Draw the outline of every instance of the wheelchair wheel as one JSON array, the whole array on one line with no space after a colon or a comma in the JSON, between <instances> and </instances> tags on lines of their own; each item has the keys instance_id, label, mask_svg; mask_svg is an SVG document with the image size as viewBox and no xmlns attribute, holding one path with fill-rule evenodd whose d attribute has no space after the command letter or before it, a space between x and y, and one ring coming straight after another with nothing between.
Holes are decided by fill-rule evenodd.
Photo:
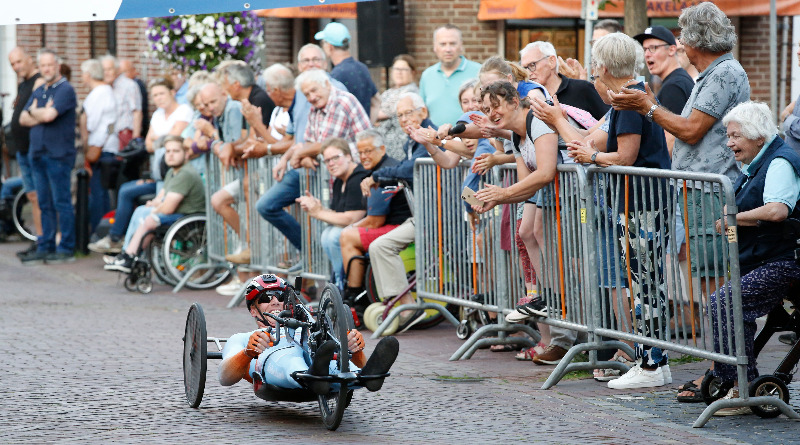
<instances>
[{"instance_id":1,"label":"wheelchair wheel","mask_svg":"<svg viewBox=\"0 0 800 445\"><path fill-rule=\"evenodd\" d=\"M789 402L789 391L787 385L779 378L773 375L763 375L755 379L749 386L749 397L760 397L765 396L774 397L782 400L787 403ZM773 418L781 415L781 410L777 407L773 405L758 405L751 406L751 410L757 415L762 418Z\"/></svg>"},{"instance_id":2,"label":"wheelchair wheel","mask_svg":"<svg viewBox=\"0 0 800 445\"><path fill-rule=\"evenodd\" d=\"M153 287L152 277L150 271L147 271L144 276L139 277L136 283L136 287L139 292L143 294L147 294L152 291Z\"/></svg>"},{"instance_id":3,"label":"wheelchair wheel","mask_svg":"<svg viewBox=\"0 0 800 445\"><path fill-rule=\"evenodd\" d=\"M724 397L733 386L733 382L724 382L711 373L705 375L701 384L701 394L705 403L709 405L715 401Z\"/></svg>"},{"instance_id":4,"label":"wheelchair wheel","mask_svg":"<svg viewBox=\"0 0 800 445\"><path fill-rule=\"evenodd\" d=\"M206 220L205 215L188 215L175 222L169 229L164 237L163 250L165 267L176 282L181 280L194 266L208 264ZM212 265L195 271L186 283L186 287L193 289L208 289L216 287L227 279L231 271L225 266Z\"/></svg>"},{"instance_id":5,"label":"wheelchair wheel","mask_svg":"<svg viewBox=\"0 0 800 445\"><path fill-rule=\"evenodd\" d=\"M370 304L364 312L362 321L367 328L368 329L373 332L377 330L378 324L375 323L379 314L375 314L376 310L381 314L385 306L379 302Z\"/></svg>"},{"instance_id":6,"label":"wheelchair wheel","mask_svg":"<svg viewBox=\"0 0 800 445\"><path fill-rule=\"evenodd\" d=\"M323 290L319 302L319 311L318 316L321 320L321 324L326 331L329 339L338 342L339 346L335 356L340 372L345 373L349 372L349 353L347 347L347 333L352 317L351 313L345 308L338 290L334 285L328 284ZM344 413L353 392L340 384L339 391L319 396L318 400L323 422L328 430L336 430L341 422Z\"/></svg>"},{"instance_id":7,"label":"wheelchair wheel","mask_svg":"<svg viewBox=\"0 0 800 445\"><path fill-rule=\"evenodd\" d=\"M25 238L32 241L36 241L35 228L33 222L32 206L27 197L23 189L20 189L13 201L12 214L13 223L17 231Z\"/></svg>"},{"instance_id":8,"label":"wheelchair wheel","mask_svg":"<svg viewBox=\"0 0 800 445\"><path fill-rule=\"evenodd\" d=\"M207 369L207 338L205 318L202 308L197 302L190 307L187 317L184 338L183 370L184 374L184 383L186 399L190 407L197 408L200 404L203 396Z\"/></svg>"},{"instance_id":9,"label":"wheelchair wheel","mask_svg":"<svg viewBox=\"0 0 800 445\"><path fill-rule=\"evenodd\" d=\"M124 286L128 291L132 292L136 291L137 285L137 278L132 274L128 274L125 279L124 282Z\"/></svg>"},{"instance_id":10,"label":"wheelchair wheel","mask_svg":"<svg viewBox=\"0 0 800 445\"><path fill-rule=\"evenodd\" d=\"M164 247L163 243L163 239L157 239L157 237L153 237L147 251L148 260L158 280L165 284L173 286L178 283L177 282L167 269L164 259L164 255L163 251Z\"/></svg>"}]
</instances>

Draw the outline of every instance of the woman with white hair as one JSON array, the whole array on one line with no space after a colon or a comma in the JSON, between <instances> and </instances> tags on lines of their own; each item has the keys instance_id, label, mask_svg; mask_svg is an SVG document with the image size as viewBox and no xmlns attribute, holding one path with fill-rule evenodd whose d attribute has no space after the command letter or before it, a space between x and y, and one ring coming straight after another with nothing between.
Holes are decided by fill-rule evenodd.
<instances>
[{"instance_id":1,"label":"woman with white hair","mask_svg":"<svg viewBox=\"0 0 800 445\"><path fill-rule=\"evenodd\" d=\"M607 223L605 245L619 237L623 256L619 261L628 266L633 304L632 316L637 332L651 338L662 338L659 319L665 315L667 297L665 285L656 282L655 277L661 276L665 263L666 240L662 239L667 219L666 209L657 204L667 200L665 194L660 200L658 195L668 192L665 184L648 187L644 181L633 177L630 194L620 193L617 227ZM576 140L568 144L570 155L576 162L604 166L614 165L669 169L671 164L663 129L656 123L633 111L612 110L608 116L608 131L596 130L581 141ZM644 84L635 79L643 65L642 48L633 38L621 33L613 33L600 38L592 48L592 74L590 78L604 103L611 104L611 94L626 89L644 90ZM662 386L671 382L667 356L660 348L636 344L636 364L624 375L607 383L610 389L624 389ZM608 257L601 272L601 280L604 287L617 288L621 279L614 264L615 258ZM640 197L650 198L655 193L655 199L636 199Z\"/></svg>"},{"instance_id":2,"label":"woman with white hair","mask_svg":"<svg viewBox=\"0 0 800 445\"><path fill-rule=\"evenodd\" d=\"M800 219L800 156L779 137L769 107L763 103L747 101L734 107L722 120L727 129L727 146L742 165L742 174L735 183L737 212L736 219L741 277L741 298L745 339L744 351L748 358L747 367L748 381L753 381L758 375L754 350L754 339L756 331L756 319L767 314L789 296L800 281L800 267L794 258L796 241L800 236L800 231L793 229ZM715 351L730 355L726 344L721 352L719 333L730 332L727 319L730 309L726 307L731 290L729 283L710 296L711 319L713 328ZM725 384L737 383L736 366L715 362L712 373ZM749 407L733 407L716 411L717 417L752 413ZM738 387L734 386L724 398L738 398ZM724 221L716 220L716 232L723 233Z\"/></svg>"}]
</instances>

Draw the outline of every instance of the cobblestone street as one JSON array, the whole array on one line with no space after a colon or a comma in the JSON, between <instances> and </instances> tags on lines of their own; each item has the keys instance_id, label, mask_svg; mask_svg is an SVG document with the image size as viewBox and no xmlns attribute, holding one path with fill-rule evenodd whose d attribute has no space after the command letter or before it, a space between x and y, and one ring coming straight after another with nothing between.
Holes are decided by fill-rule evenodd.
<instances>
[{"instance_id":1,"label":"cobblestone street","mask_svg":"<svg viewBox=\"0 0 800 445\"><path fill-rule=\"evenodd\" d=\"M252 321L244 309L225 310L227 299L209 291L183 291L176 295L160 284L149 295L126 292L116 274L102 271L100 256L94 255L66 265L22 267L12 253L25 247L20 243L0 245L0 351L4 358L0 367L0 443L253 443L286 439L296 443L549 443L563 444L628 443L667 444L756 443L760 445L796 443L800 424L782 417L765 421L753 415L712 419L704 429L690 427L705 405L676 404L672 387L646 393L620 393L590 379L568 379L548 391L538 389L552 368L514 360L512 354L480 351L469 361L449 362L448 358L461 343L450 325L400 335L401 355L381 392L357 391L338 431L330 432L322 425L316 403L270 403L256 398L244 382L228 389L217 385L217 361L209 361L206 391L200 409L189 409L184 398L182 378L182 340L186 311L194 300L203 304L210 336L224 337L252 328ZM773 367L789 348L773 339L759 363L764 370ZM674 387L703 371L703 362L673 366ZM800 386L795 378L791 403L800 407ZM468 382L457 377L477 377ZM368 350L376 343L368 340Z\"/></svg>"}]
</instances>

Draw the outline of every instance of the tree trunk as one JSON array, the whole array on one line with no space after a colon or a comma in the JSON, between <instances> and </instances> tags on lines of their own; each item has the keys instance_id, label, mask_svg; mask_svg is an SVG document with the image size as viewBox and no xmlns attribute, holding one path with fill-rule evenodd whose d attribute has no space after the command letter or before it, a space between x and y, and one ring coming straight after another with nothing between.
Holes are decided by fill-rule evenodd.
<instances>
[{"instance_id":1,"label":"tree trunk","mask_svg":"<svg viewBox=\"0 0 800 445\"><path fill-rule=\"evenodd\" d=\"M647 6L647 0L624 0L624 27L626 35L633 36L641 33L648 27Z\"/></svg>"}]
</instances>

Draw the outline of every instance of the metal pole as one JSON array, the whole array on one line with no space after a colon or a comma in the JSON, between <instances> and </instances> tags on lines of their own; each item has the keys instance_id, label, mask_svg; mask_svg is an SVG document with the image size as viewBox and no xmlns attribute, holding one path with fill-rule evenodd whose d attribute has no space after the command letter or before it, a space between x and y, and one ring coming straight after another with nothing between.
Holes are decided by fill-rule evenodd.
<instances>
[{"instance_id":1,"label":"metal pole","mask_svg":"<svg viewBox=\"0 0 800 445\"><path fill-rule=\"evenodd\" d=\"M591 44L593 29L593 21L589 19L585 20L584 51L584 66L588 74L591 75Z\"/></svg>"},{"instance_id":2,"label":"metal pole","mask_svg":"<svg viewBox=\"0 0 800 445\"><path fill-rule=\"evenodd\" d=\"M774 121L777 123L780 110L778 110L777 95L777 23L776 0L770 0L770 14L769 18L770 36L769 40L770 58L770 104L773 114Z\"/></svg>"},{"instance_id":3,"label":"metal pole","mask_svg":"<svg viewBox=\"0 0 800 445\"><path fill-rule=\"evenodd\" d=\"M786 106L786 100L787 78L786 74L789 56L788 52L791 45L789 41L788 33L789 25L789 16L784 16L782 22L781 28L782 33L781 42L781 63L780 74L778 78L780 84L779 91L779 105L777 110L782 111Z\"/></svg>"}]
</instances>

